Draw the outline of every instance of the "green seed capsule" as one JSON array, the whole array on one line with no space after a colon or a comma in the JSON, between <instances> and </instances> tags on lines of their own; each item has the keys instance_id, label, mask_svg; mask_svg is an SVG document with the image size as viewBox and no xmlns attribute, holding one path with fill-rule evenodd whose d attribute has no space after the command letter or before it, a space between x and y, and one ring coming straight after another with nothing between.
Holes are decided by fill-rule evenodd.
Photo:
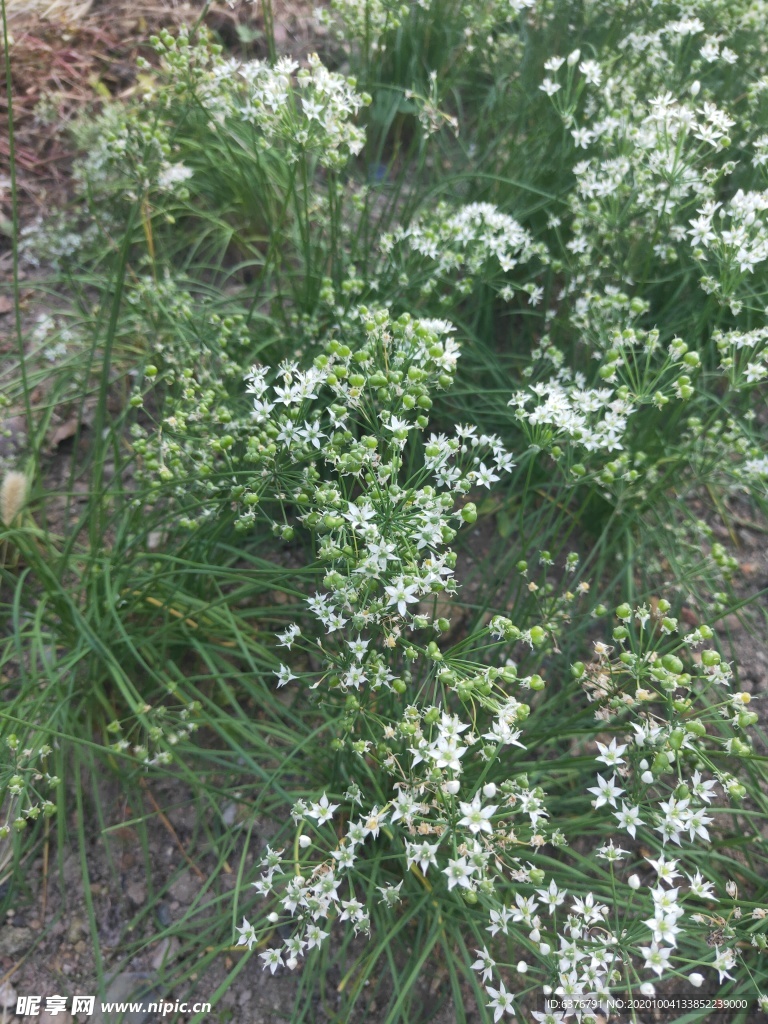
<instances>
[{"instance_id":1,"label":"green seed capsule","mask_svg":"<svg viewBox=\"0 0 768 1024\"><path fill-rule=\"evenodd\" d=\"M685 735L684 729L678 727L672 730L669 737L669 745L674 750L679 750L682 746Z\"/></svg>"},{"instance_id":2,"label":"green seed capsule","mask_svg":"<svg viewBox=\"0 0 768 1024\"><path fill-rule=\"evenodd\" d=\"M477 509L475 503L469 501L461 510L461 517L464 522L468 524L474 523L477 519Z\"/></svg>"},{"instance_id":3,"label":"green seed capsule","mask_svg":"<svg viewBox=\"0 0 768 1024\"><path fill-rule=\"evenodd\" d=\"M745 729L754 725L758 722L759 718L757 712L743 711L738 714L738 723L741 728Z\"/></svg>"}]
</instances>

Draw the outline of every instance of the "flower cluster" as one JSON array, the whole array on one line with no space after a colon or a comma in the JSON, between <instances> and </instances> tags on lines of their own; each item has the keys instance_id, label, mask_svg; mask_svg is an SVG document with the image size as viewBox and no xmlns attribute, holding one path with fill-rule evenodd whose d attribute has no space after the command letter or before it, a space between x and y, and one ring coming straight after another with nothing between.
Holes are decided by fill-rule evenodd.
<instances>
[{"instance_id":1,"label":"flower cluster","mask_svg":"<svg viewBox=\"0 0 768 1024\"><path fill-rule=\"evenodd\" d=\"M35 747L32 735L27 735L26 742L33 742L33 747L23 747L21 738L12 732L5 737L4 744L7 749L6 763L3 770L2 791L4 795L3 810L4 821L0 826L0 839L5 839L13 832L22 832L42 815L48 819L56 813L57 807L51 798L62 781L56 776L51 774L48 769L52 748L46 743Z\"/></svg>"},{"instance_id":2,"label":"flower cluster","mask_svg":"<svg viewBox=\"0 0 768 1024\"><path fill-rule=\"evenodd\" d=\"M543 265L548 261L548 253L545 244L535 242L531 234L512 217L502 212L490 203L474 203L455 208L442 201L432 210L416 217L406 226L400 227L380 240L381 251L391 262L399 258L407 265L407 252L423 256L428 268L419 275L425 278L421 286L422 294L430 294L439 284L449 281L455 289L457 282L462 295L471 292L478 277L505 274L536 259ZM535 288L528 291L532 301L536 301ZM508 298L513 293L507 284Z\"/></svg>"}]
</instances>

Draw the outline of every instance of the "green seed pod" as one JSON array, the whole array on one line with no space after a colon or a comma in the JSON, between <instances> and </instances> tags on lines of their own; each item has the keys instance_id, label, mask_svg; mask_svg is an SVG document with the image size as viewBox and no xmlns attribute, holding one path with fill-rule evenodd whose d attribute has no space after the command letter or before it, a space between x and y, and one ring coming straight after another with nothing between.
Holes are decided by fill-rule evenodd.
<instances>
[{"instance_id":1,"label":"green seed pod","mask_svg":"<svg viewBox=\"0 0 768 1024\"><path fill-rule=\"evenodd\" d=\"M427 647L427 656L435 661L443 661L443 656L436 642L434 641L430 641Z\"/></svg>"},{"instance_id":2,"label":"green seed pod","mask_svg":"<svg viewBox=\"0 0 768 1024\"><path fill-rule=\"evenodd\" d=\"M530 638L534 646L541 646L546 640L546 631L540 626L533 626L530 631Z\"/></svg>"},{"instance_id":3,"label":"green seed pod","mask_svg":"<svg viewBox=\"0 0 768 1024\"><path fill-rule=\"evenodd\" d=\"M576 679L582 678L586 670L586 667L584 663L580 661L576 661L571 666L571 673Z\"/></svg>"},{"instance_id":4,"label":"green seed pod","mask_svg":"<svg viewBox=\"0 0 768 1024\"><path fill-rule=\"evenodd\" d=\"M744 729L745 729L754 725L758 722L759 718L758 714L755 712L747 711L743 711L738 714L737 722L739 726Z\"/></svg>"},{"instance_id":5,"label":"green seed pod","mask_svg":"<svg viewBox=\"0 0 768 1024\"><path fill-rule=\"evenodd\" d=\"M476 505L472 502L468 502L461 510L460 514L463 521L468 524L474 523L478 517Z\"/></svg>"},{"instance_id":6,"label":"green seed pod","mask_svg":"<svg viewBox=\"0 0 768 1024\"><path fill-rule=\"evenodd\" d=\"M668 742L670 746L673 750L679 750L682 746L685 736L685 732L683 728L677 727L671 731Z\"/></svg>"},{"instance_id":7,"label":"green seed pod","mask_svg":"<svg viewBox=\"0 0 768 1024\"><path fill-rule=\"evenodd\" d=\"M686 723L685 728L688 733L697 737L702 737L706 735L706 726L698 719L693 719Z\"/></svg>"},{"instance_id":8,"label":"green seed pod","mask_svg":"<svg viewBox=\"0 0 768 1024\"><path fill-rule=\"evenodd\" d=\"M677 674L683 673L684 665L680 658L671 654L666 654L661 660L664 667L668 671Z\"/></svg>"},{"instance_id":9,"label":"green seed pod","mask_svg":"<svg viewBox=\"0 0 768 1024\"><path fill-rule=\"evenodd\" d=\"M735 755L741 757L747 757L751 755L752 751L750 745L738 738L735 738L730 741L730 752Z\"/></svg>"}]
</instances>

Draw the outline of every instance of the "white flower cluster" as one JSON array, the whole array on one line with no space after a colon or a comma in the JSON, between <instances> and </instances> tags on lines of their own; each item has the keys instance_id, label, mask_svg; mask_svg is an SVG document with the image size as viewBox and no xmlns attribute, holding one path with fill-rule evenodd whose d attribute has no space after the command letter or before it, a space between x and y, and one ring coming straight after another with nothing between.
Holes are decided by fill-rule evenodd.
<instances>
[{"instance_id":1,"label":"white flower cluster","mask_svg":"<svg viewBox=\"0 0 768 1024\"><path fill-rule=\"evenodd\" d=\"M739 277L753 273L755 268L768 259L768 191L744 191L740 189L725 203L709 201L697 210L698 217L691 220L690 237L699 259L716 263L721 277L715 280L709 273L701 283L706 291L729 297Z\"/></svg>"},{"instance_id":2,"label":"white flower cluster","mask_svg":"<svg viewBox=\"0 0 768 1024\"><path fill-rule=\"evenodd\" d=\"M565 440L574 442L588 452L601 451L608 453L622 449L628 418L635 409L628 400L617 397L612 388L587 388L582 376L577 373L575 381L552 379L548 382L531 385L530 391L518 391L508 404L516 408L516 416L531 429L532 443L543 447L554 440ZM532 401L534 408L527 408Z\"/></svg>"},{"instance_id":3,"label":"white flower cluster","mask_svg":"<svg viewBox=\"0 0 768 1024\"><path fill-rule=\"evenodd\" d=\"M308 598L308 607L329 634L351 623L358 634L354 647L340 653L336 668L342 688L391 684L384 662L374 649L364 656L369 640L364 631L383 628L392 648L412 627L423 628L429 620L420 605L437 594L454 592L455 555L445 548L461 525L477 517L472 502L455 511L455 499L475 487L489 487L513 468L512 457L497 436L480 434L473 426L458 427L454 438L432 434L423 449L424 476L407 486L399 483L407 440L427 427L426 411L431 407L430 388L449 386L459 351L449 323L416 320L405 315L392 322L386 312L361 309L355 315L367 341L356 351L333 338L308 371L289 361L279 368L276 382L268 385L269 369L255 366L247 376L247 389L253 397L253 434L249 443L249 460L259 466L258 485L242 495L241 525L255 521L260 500L276 493L296 502L299 522L320 533L318 555L331 566L325 577L327 591ZM337 476L330 482L318 471L323 464ZM355 481L366 484L360 493L354 494ZM286 523L279 531L294 529Z\"/></svg>"},{"instance_id":4,"label":"white flower cluster","mask_svg":"<svg viewBox=\"0 0 768 1024\"><path fill-rule=\"evenodd\" d=\"M309 54L306 68L291 60L281 57L273 66L261 61L251 61L237 66L236 73L245 84L244 93L239 100L236 116L260 129L264 134L264 147L271 145L276 137L281 137L287 144L287 153L295 159L301 149L313 150L324 167L340 167L361 151L365 142L365 131L351 122L362 106L371 102L369 95L357 92L355 80L327 70L316 54ZM300 94L300 107L296 102L294 76Z\"/></svg>"},{"instance_id":5,"label":"white flower cluster","mask_svg":"<svg viewBox=\"0 0 768 1024\"><path fill-rule=\"evenodd\" d=\"M448 279L455 288L457 271L467 276L458 284L461 291L466 292L472 289L474 277L489 269L505 274L537 258L544 265L548 260L546 245L537 242L515 219L489 203L472 203L457 208L441 201L433 210L415 217L406 227L400 227L380 240L381 251L392 260L399 246L424 257L435 265L422 287L425 292L431 291L440 279Z\"/></svg>"}]
</instances>

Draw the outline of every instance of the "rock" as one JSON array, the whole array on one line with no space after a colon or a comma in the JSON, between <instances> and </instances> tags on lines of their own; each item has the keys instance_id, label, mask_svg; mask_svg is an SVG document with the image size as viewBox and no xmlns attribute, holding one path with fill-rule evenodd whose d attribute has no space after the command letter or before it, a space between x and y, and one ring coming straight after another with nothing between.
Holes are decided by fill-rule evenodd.
<instances>
[{"instance_id":1,"label":"rock","mask_svg":"<svg viewBox=\"0 0 768 1024\"><path fill-rule=\"evenodd\" d=\"M38 1024L72 1024L73 1018L66 1010L60 1013L52 1013L49 1011L43 1010L37 1019Z\"/></svg>"},{"instance_id":2,"label":"rock","mask_svg":"<svg viewBox=\"0 0 768 1024\"><path fill-rule=\"evenodd\" d=\"M26 949L33 942L33 933L31 929L26 927L13 927L7 926L0 929L0 955L12 955L20 952Z\"/></svg>"},{"instance_id":3,"label":"rock","mask_svg":"<svg viewBox=\"0 0 768 1024\"><path fill-rule=\"evenodd\" d=\"M126 890L126 895L130 902L137 906L141 906L146 902L147 894L147 889L145 881L135 881L130 883Z\"/></svg>"},{"instance_id":4,"label":"rock","mask_svg":"<svg viewBox=\"0 0 768 1024\"><path fill-rule=\"evenodd\" d=\"M174 880L169 889L170 896L182 905L187 905L193 901L201 886L201 880L194 876L191 871L186 870Z\"/></svg>"},{"instance_id":5,"label":"rock","mask_svg":"<svg viewBox=\"0 0 768 1024\"><path fill-rule=\"evenodd\" d=\"M96 1002L95 1011L91 1019L92 1024L129 1024L143 1024L150 1016L149 1005L161 1001L161 994L155 986L155 974L125 972L115 975L110 981L105 994L104 1002L130 1002L139 1008L119 1015L103 1013L98 998Z\"/></svg>"},{"instance_id":6,"label":"rock","mask_svg":"<svg viewBox=\"0 0 768 1024\"><path fill-rule=\"evenodd\" d=\"M67 933L67 941L74 946L80 939L82 935L87 934L87 926L85 921L79 915L74 915L70 921Z\"/></svg>"},{"instance_id":7,"label":"rock","mask_svg":"<svg viewBox=\"0 0 768 1024\"><path fill-rule=\"evenodd\" d=\"M153 970L157 971L161 970L164 966L168 965L177 957L180 947L179 940L174 936L163 938L158 944L151 958L151 966Z\"/></svg>"}]
</instances>

